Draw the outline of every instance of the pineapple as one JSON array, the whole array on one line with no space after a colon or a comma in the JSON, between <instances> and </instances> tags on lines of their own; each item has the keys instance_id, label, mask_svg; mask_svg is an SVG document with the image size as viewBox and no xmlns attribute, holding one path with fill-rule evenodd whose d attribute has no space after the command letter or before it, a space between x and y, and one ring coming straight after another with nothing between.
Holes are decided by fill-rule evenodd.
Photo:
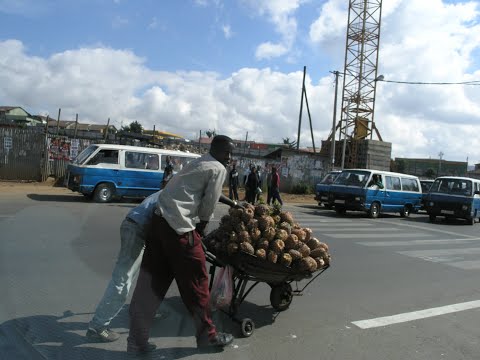
<instances>
[{"instance_id":1,"label":"pineapple","mask_svg":"<svg viewBox=\"0 0 480 360\"><path fill-rule=\"evenodd\" d=\"M250 243L246 242L242 242L239 247L241 251L245 252L249 254L253 255L255 251L254 250L253 246Z\"/></svg>"},{"instance_id":2,"label":"pineapple","mask_svg":"<svg viewBox=\"0 0 480 360\"><path fill-rule=\"evenodd\" d=\"M270 249L274 251L275 253L279 254L284 251L285 246L284 242L281 240L277 239L270 243Z\"/></svg>"},{"instance_id":3,"label":"pineapple","mask_svg":"<svg viewBox=\"0 0 480 360\"><path fill-rule=\"evenodd\" d=\"M292 234L291 234L289 235L288 235L285 241L285 247L287 250L294 249L297 247L298 243L298 238L296 235Z\"/></svg>"},{"instance_id":4,"label":"pineapple","mask_svg":"<svg viewBox=\"0 0 480 360\"><path fill-rule=\"evenodd\" d=\"M298 260L300 260L302 258L302 254L297 250L292 249L288 251L288 252L292 258L293 261Z\"/></svg>"},{"instance_id":5,"label":"pineapple","mask_svg":"<svg viewBox=\"0 0 480 360\"><path fill-rule=\"evenodd\" d=\"M227 244L227 252L230 256L237 252L238 252L239 248L239 244L232 242L231 242Z\"/></svg>"},{"instance_id":6,"label":"pineapple","mask_svg":"<svg viewBox=\"0 0 480 360\"><path fill-rule=\"evenodd\" d=\"M260 204L255 207L255 215L256 217L260 217L269 215L271 210L269 206L265 204Z\"/></svg>"},{"instance_id":7,"label":"pineapple","mask_svg":"<svg viewBox=\"0 0 480 360\"><path fill-rule=\"evenodd\" d=\"M283 253L279 258L279 262L284 265L288 267L289 266L290 266L293 260L291 255L288 253Z\"/></svg>"},{"instance_id":8,"label":"pineapple","mask_svg":"<svg viewBox=\"0 0 480 360\"><path fill-rule=\"evenodd\" d=\"M265 239L269 241L273 240L275 238L276 232L274 228L273 227L269 227L262 234Z\"/></svg>"},{"instance_id":9,"label":"pineapple","mask_svg":"<svg viewBox=\"0 0 480 360\"><path fill-rule=\"evenodd\" d=\"M283 211L279 213L281 220L281 222L286 222L290 224L291 225L295 224L294 223L293 215L289 212L287 211Z\"/></svg>"},{"instance_id":10,"label":"pineapple","mask_svg":"<svg viewBox=\"0 0 480 360\"><path fill-rule=\"evenodd\" d=\"M256 256L264 260L266 259L267 255L266 250L261 248L260 248L256 250L255 253Z\"/></svg>"},{"instance_id":11,"label":"pineapple","mask_svg":"<svg viewBox=\"0 0 480 360\"><path fill-rule=\"evenodd\" d=\"M305 271L314 272L317 268L317 262L311 257L307 256L299 260L298 266L300 270L301 271Z\"/></svg>"},{"instance_id":12,"label":"pineapple","mask_svg":"<svg viewBox=\"0 0 480 360\"><path fill-rule=\"evenodd\" d=\"M291 225L287 222L281 222L278 227L281 229L285 230L289 236L291 233Z\"/></svg>"}]
</instances>

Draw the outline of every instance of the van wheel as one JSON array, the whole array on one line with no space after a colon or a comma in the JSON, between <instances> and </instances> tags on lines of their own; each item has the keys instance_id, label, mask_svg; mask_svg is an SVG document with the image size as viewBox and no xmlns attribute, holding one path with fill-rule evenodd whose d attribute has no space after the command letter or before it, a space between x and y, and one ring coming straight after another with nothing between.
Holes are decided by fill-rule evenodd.
<instances>
[{"instance_id":1,"label":"van wheel","mask_svg":"<svg viewBox=\"0 0 480 360\"><path fill-rule=\"evenodd\" d=\"M410 215L410 207L411 206L405 205L403 209L400 213L401 216L404 217L409 217Z\"/></svg>"},{"instance_id":2,"label":"van wheel","mask_svg":"<svg viewBox=\"0 0 480 360\"><path fill-rule=\"evenodd\" d=\"M106 203L111 201L113 197L114 193L114 189L112 185L105 183L103 183L96 186L94 193L94 200L97 202L102 203Z\"/></svg>"},{"instance_id":3,"label":"van wheel","mask_svg":"<svg viewBox=\"0 0 480 360\"><path fill-rule=\"evenodd\" d=\"M346 214L346 208L342 207L335 207L335 210L338 215L342 215Z\"/></svg>"},{"instance_id":4,"label":"van wheel","mask_svg":"<svg viewBox=\"0 0 480 360\"><path fill-rule=\"evenodd\" d=\"M473 217L469 219L468 218L467 223L470 225L474 225L475 223L475 217Z\"/></svg>"},{"instance_id":5,"label":"van wheel","mask_svg":"<svg viewBox=\"0 0 480 360\"><path fill-rule=\"evenodd\" d=\"M380 211L380 207L378 203L377 202L373 202L375 203L372 203L370 208L369 213L368 212L370 218L378 218Z\"/></svg>"},{"instance_id":6,"label":"van wheel","mask_svg":"<svg viewBox=\"0 0 480 360\"><path fill-rule=\"evenodd\" d=\"M434 215L429 215L429 220L430 222L434 222L436 218L436 216Z\"/></svg>"}]
</instances>

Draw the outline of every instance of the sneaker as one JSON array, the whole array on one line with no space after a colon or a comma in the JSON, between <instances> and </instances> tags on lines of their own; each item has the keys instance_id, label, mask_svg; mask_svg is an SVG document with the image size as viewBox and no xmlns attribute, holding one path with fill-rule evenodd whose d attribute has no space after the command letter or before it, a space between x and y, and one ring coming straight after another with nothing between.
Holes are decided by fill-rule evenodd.
<instances>
[{"instance_id":1,"label":"sneaker","mask_svg":"<svg viewBox=\"0 0 480 360\"><path fill-rule=\"evenodd\" d=\"M131 355L141 355L149 353L154 351L157 347L155 344L151 343L147 343L146 345L142 346L135 345L127 342L127 353Z\"/></svg>"},{"instance_id":2,"label":"sneaker","mask_svg":"<svg viewBox=\"0 0 480 360\"><path fill-rule=\"evenodd\" d=\"M209 339L204 338L200 339L197 339L197 348L200 349L223 348L228 345L232 343L234 338L231 334L218 332L213 338Z\"/></svg>"},{"instance_id":3,"label":"sneaker","mask_svg":"<svg viewBox=\"0 0 480 360\"><path fill-rule=\"evenodd\" d=\"M87 331L86 336L90 341L97 342L113 342L119 339L119 337L120 337L118 333L112 330L107 328L101 329L97 329L89 328Z\"/></svg>"}]
</instances>

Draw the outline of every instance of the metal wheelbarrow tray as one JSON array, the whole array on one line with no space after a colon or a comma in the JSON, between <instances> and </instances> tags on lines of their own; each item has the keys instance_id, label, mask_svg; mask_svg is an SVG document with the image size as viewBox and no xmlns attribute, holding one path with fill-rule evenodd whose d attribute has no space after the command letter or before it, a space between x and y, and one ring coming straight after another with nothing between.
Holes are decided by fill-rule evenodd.
<instances>
[{"instance_id":1,"label":"metal wheelbarrow tray","mask_svg":"<svg viewBox=\"0 0 480 360\"><path fill-rule=\"evenodd\" d=\"M233 269L233 282L234 286L232 300L228 310L221 310L234 321L241 325L241 331L243 336L248 337L254 332L255 326L253 321L249 318L238 319L236 315L240 306L254 287L260 283L266 283L271 287L270 298L270 302L273 308L278 312L286 310L290 305L294 296L300 296L308 285L313 281L327 269L330 265L326 265L312 273L307 271L303 271L277 263L273 263L259 258L253 255L240 251L232 255L220 254L215 254L206 248L206 255L207 261L211 264L210 269L210 289L212 288L215 272L217 267L224 267L229 264ZM309 278L309 281L300 288L298 282ZM296 282L296 289L292 288L291 282Z\"/></svg>"}]
</instances>

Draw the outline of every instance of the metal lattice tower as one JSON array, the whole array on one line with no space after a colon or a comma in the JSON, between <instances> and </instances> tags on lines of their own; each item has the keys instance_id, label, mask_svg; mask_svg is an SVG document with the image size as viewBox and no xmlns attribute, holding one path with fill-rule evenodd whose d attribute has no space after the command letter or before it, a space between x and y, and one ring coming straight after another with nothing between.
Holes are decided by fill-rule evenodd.
<instances>
[{"instance_id":1,"label":"metal lattice tower","mask_svg":"<svg viewBox=\"0 0 480 360\"><path fill-rule=\"evenodd\" d=\"M348 23L346 41L341 117L339 125L339 140L343 141L344 167L349 168L356 167L357 161L357 146L359 140L372 139L374 130L379 140L383 141L374 123L374 111L377 76L378 55L380 36L381 14L382 0L349 0L349 6Z\"/></svg>"}]
</instances>

